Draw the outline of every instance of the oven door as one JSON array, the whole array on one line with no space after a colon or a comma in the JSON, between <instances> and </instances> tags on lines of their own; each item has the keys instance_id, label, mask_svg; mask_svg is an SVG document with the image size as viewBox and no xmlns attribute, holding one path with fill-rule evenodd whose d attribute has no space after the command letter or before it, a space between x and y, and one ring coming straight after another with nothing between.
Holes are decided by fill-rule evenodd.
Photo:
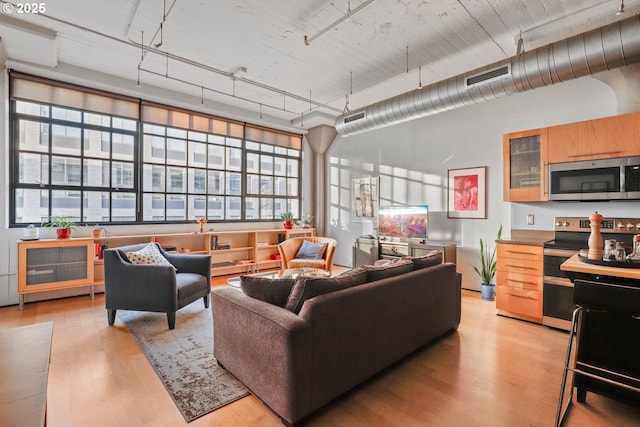
<instances>
[{"instance_id":1,"label":"oven door","mask_svg":"<svg viewBox=\"0 0 640 427\"><path fill-rule=\"evenodd\" d=\"M543 325L565 330L569 331L574 308L573 295L573 283L568 279L562 279L545 276L543 286Z\"/></svg>"},{"instance_id":2,"label":"oven door","mask_svg":"<svg viewBox=\"0 0 640 427\"><path fill-rule=\"evenodd\" d=\"M573 298L573 283L560 268L561 264L578 252L575 250L544 248L544 255L543 299L543 324L552 327L560 329L569 330L574 307Z\"/></svg>"}]
</instances>

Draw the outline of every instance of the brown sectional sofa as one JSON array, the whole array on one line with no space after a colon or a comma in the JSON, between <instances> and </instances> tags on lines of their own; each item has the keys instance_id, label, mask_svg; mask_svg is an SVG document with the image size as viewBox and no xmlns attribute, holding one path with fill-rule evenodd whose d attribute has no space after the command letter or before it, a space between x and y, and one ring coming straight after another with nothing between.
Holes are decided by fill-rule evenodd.
<instances>
[{"instance_id":1,"label":"brown sectional sofa","mask_svg":"<svg viewBox=\"0 0 640 427\"><path fill-rule=\"evenodd\" d=\"M211 297L214 327L214 356L222 366L234 375L279 416L286 425L292 425L365 380L448 331L457 329L461 313L461 277L454 264L446 263L419 269L310 298L303 303L298 314L281 307L246 295L242 291L228 287L214 288ZM370 278L382 276L372 267L368 274Z\"/></svg>"}]
</instances>

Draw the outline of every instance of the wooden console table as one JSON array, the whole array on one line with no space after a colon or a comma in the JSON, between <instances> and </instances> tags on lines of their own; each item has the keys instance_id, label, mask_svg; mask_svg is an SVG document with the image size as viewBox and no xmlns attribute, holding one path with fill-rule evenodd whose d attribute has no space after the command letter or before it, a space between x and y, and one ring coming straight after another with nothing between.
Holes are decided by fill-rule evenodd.
<instances>
[{"instance_id":1,"label":"wooden console table","mask_svg":"<svg viewBox=\"0 0 640 427\"><path fill-rule=\"evenodd\" d=\"M21 327L0 329L0 415L0 426L17 426L26 427L46 425L46 405L48 373L51 349L53 322L47 322Z\"/></svg>"}]
</instances>

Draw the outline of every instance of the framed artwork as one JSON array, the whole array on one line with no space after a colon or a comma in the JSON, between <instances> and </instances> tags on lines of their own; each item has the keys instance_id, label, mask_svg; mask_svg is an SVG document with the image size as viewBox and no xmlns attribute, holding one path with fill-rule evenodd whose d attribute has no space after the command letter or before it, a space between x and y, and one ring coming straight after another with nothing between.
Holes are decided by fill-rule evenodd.
<instances>
[{"instance_id":1,"label":"framed artwork","mask_svg":"<svg viewBox=\"0 0 640 427\"><path fill-rule=\"evenodd\" d=\"M452 169L448 171L448 207L447 214L448 218L459 218L486 219L486 176L487 166L479 167L459 169Z\"/></svg>"},{"instance_id":2,"label":"framed artwork","mask_svg":"<svg viewBox=\"0 0 640 427\"><path fill-rule=\"evenodd\" d=\"M378 194L378 187L379 179L376 177L369 177L365 178L352 179L352 211L353 221L358 222L373 221L377 217L379 201Z\"/></svg>"}]
</instances>

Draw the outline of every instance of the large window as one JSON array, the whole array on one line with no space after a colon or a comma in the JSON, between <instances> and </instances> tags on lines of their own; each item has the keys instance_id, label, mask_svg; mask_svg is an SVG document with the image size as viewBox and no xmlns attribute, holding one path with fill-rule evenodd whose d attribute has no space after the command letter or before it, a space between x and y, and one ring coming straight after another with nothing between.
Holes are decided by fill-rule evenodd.
<instances>
[{"instance_id":1,"label":"large window","mask_svg":"<svg viewBox=\"0 0 640 427\"><path fill-rule=\"evenodd\" d=\"M106 224L113 223L190 222L201 216L214 221L276 220L286 210L300 213L301 136L163 106L103 94L29 77L12 75L12 151L11 170L12 212L11 225L40 223L55 215L71 215L81 222Z\"/></svg>"}]
</instances>

